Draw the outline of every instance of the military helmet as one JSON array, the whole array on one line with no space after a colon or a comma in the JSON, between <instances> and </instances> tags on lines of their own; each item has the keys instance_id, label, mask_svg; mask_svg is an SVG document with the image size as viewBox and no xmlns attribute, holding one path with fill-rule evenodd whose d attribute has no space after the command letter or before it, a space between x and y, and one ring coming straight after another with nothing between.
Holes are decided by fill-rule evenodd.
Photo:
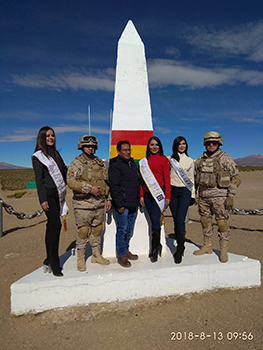
<instances>
[{"instance_id":1,"label":"military helmet","mask_svg":"<svg viewBox=\"0 0 263 350\"><path fill-rule=\"evenodd\" d=\"M95 136L89 135L84 135L79 139L78 144L78 150L80 150L85 146L95 146L96 151L98 148L98 144L97 146L98 140Z\"/></svg>"},{"instance_id":2,"label":"military helmet","mask_svg":"<svg viewBox=\"0 0 263 350\"><path fill-rule=\"evenodd\" d=\"M209 131L211 132L208 132L203 136L204 140L204 144L205 146L208 141L214 141L219 143L219 145L223 145L223 141L221 135L217 132L213 131Z\"/></svg>"}]
</instances>

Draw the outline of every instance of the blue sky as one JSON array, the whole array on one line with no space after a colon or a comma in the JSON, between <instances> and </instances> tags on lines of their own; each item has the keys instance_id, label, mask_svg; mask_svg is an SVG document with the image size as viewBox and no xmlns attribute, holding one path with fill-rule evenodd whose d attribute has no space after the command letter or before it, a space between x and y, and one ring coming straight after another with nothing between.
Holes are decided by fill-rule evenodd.
<instances>
[{"instance_id":1,"label":"blue sky","mask_svg":"<svg viewBox=\"0 0 263 350\"><path fill-rule=\"evenodd\" d=\"M78 155L77 146L78 139L89 132L87 111L90 104L91 112L91 133L99 138L98 157L109 158L110 111L113 107L117 43L128 21L132 20L145 46L148 71L154 132L162 141L166 155L170 154L174 138L180 135L185 136L189 144L189 155L195 158L203 152L202 136L208 131L213 130L221 133L224 143L222 149L236 158L256 154L263 154L263 69L263 2L259 0L192 0L132 1L82 0L69 1L45 0L25 1L1 0L1 15L1 75L0 79L1 95L0 162L31 167L30 157L34 150L37 132L44 124L54 128L57 136L57 145L67 165Z\"/></svg>"}]
</instances>

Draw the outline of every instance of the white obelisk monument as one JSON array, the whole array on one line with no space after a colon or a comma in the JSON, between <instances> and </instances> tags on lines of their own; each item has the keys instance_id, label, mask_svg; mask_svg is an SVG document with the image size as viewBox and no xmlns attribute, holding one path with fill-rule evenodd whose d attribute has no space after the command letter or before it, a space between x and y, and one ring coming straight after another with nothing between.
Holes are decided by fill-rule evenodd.
<instances>
[{"instance_id":1,"label":"white obelisk monument","mask_svg":"<svg viewBox=\"0 0 263 350\"><path fill-rule=\"evenodd\" d=\"M149 139L153 134L153 130L148 80L146 61L144 45L132 21L129 21L126 26L118 42L118 48L116 72L114 103L111 140L110 158L117 156L116 144L121 140L128 140L131 144L131 155L138 164L138 161L146 156L146 146ZM144 212L138 210L133 236L130 242L130 247L131 251L137 254L149 254L149 237L150 229ZM112 216L106 225L106 230L104 237L103 252L104 256L111 257L116 255L115 243L116 225L113 216L114 210L108 215ZM164 244L164 230L162 230L162 240Z\"/></svg>"},{"instance_id":2,"label":"white obelisk monument","mask_svg":"<svg viewBox=\"0 0 263 350\"><path fill-rule=\"evenodd\" d=\"M145 156L147 141L153 134L153 130L147 71L145 52L144 45L131 20L127 24L119 40L118 45L116 72L114 102L111 141L110 158L117 156L116 146L118 141L128 139L132 147L132 157L137 161Z\"/></svg>"}]
</instances>

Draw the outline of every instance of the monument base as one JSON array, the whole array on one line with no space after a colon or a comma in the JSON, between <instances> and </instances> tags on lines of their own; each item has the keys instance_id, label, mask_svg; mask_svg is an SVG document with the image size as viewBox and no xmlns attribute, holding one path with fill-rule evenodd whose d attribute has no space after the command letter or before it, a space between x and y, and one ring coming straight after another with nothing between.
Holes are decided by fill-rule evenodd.
<instances>
[{"instance_id":1,"label":"monument base","mask_svg":"<svg viewBox=\"0 0 263 350\"><path fill-rule=\"evenodd\" d=\"M116 258L110 258L111 264L107 266L92 264L89 257L86 264L87 272L78 272L76 268L77 258L74 249L60 257L63 268L64 277L59 278L48 273L44 274L41 268L22 278L11 285L11 313L17 315L28 313L36 313L51 309L86 305L95 303L130 300L151 297L157 297L207 291L222 288L240 288L260 286L261 282L261 266L259 261L242 256L229 254L229 263L220 263L218 250L211 255L194 256L193 252L196 248L195 244L186 243L185 255L181 264L174 263L172 254L167 250L156 263L151 263L147 255L140 255L138 261L132 261L131 268L123 268L116 262Z\"/></svg>"}]
</instances>

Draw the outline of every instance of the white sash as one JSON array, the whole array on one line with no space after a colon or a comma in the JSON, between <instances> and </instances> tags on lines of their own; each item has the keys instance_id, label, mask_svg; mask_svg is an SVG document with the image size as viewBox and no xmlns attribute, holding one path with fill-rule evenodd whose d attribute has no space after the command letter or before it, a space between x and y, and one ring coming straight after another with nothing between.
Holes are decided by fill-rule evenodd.
<instances>
[{"instance_id":1,"label":"white sash","mask_svg":"<svg viewBox=\"0 0 263 350\"><path fill-rule=\"evenodd\" d=\"M39 151L35 152L32 157L34 156L43 164L47 167L48 171L54 182L57 188L59 196L60 208L60 214L61 216L65 216L67 214L68 208L66 204L66 186L63 177L57 164L52 157L47 158L43 153L43 152L39 150Z\"/></svg>"},{"instance_id":2,"label":"white sash","mask_svg":"<svg viewBox=\"0 0 263 350\"><path fill-rule=\"evenodd\" d=\"M170 163L180 179L190 192L192 191L193 185L193 184L185 172L180 164L176 159L172 158L170 159Z\"/></svg>"},{"instance_id":3,"label":"white sash","mask_svg":"<svg viewBox=\"0 0 263 350\"><path fill-rule=\"evenodd\" d=\"M149 190L159 207L162 213L166 208L165 203L165 197L164 193L162 189L155 178L148 164L147 158L144 158L139 161L140 168L140 172Z\"/></svg>"}]
</instances>

